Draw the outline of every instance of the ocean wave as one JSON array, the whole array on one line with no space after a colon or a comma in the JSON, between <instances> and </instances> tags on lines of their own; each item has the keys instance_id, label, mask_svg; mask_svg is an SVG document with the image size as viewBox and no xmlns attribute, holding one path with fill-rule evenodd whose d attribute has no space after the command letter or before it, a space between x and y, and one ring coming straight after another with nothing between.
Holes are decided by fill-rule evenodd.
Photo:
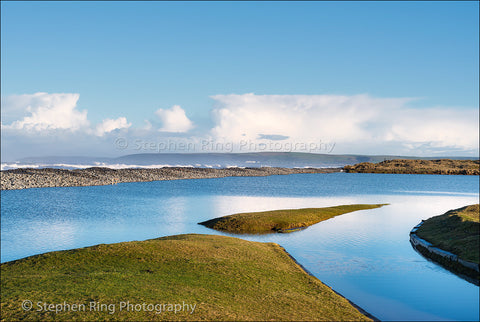
<instances>
[{"instance_id":1,"label":"ocean wave","mask_svg":"<svg viewBox=\"0 0 480 322\"><path fill-rule=\"evenodd\" d=\"M41 166L37 165L25 164L7 163L1 163L0 169L3 170L15 169L24 168L38 168Z\"/></svg>"},{"instance_id":2,"label":"ocean wave","mask_svg":"<svg viewBox=\"0 0 480 322\"><path fill-rule=\"evenodd\" d=\"M126 164L111 164L100 162L95 162L92 164L71 164L63 163L41 164L32 164L10 163L1 163L1 170L9 170L18 169L33 168L37 169L44 168L76 169L83 169L95 167L100 167L114 169L125 169L129 168L144 169L163 168L170 167L193 168L198 167L216 167L214 166L204 166L196 164L195 165L187 164L189 165L173 164L156 164L148 165Z\"/></svg>"}]
</instances>

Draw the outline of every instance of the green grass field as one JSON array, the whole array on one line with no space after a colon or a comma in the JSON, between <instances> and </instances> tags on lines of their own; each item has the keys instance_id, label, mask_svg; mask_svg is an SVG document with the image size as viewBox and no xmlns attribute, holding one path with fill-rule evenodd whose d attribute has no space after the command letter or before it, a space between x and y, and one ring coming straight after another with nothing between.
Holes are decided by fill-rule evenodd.
<instances>
[{"instance_id":1,"label":"green grass field","mask_svg":"<svg viewBox=\"0 0 480 322\"><path fill-rule=\"evenodd\" d=\"M480 235L479 208L479 204L476 204L449 211L442 215L431 218L425 221L421 227L417 230L416 234L420 237L430 242L436 247L450 252L457 255L462 259L474 262L479 263Z\"/></svg>"},{"instance_id":2,"label":"green grass field","mask_svg":"<svg viewBox=\"0 0 480 322\"><path fill-rule=\"evenodd\" d=\"M352 321L368 320L344 298L336 294L328 287L302 270L279 245L272 243L260 243L222 236L189 234L142 241L107 244L73 250L53 252L1 264L1 319L6 321L15 320L231 320L346 320ZM26 300L32 301L32 308L28 311L22 310L22 303ZM70 312L51 312L48 304L59 305L51 309L64 310L69 305ZM78 312L74 312L72 304L78 304Z\"/></svg>"},{"instance_id":3,"label":"green grass field","mask_svg":"<svg viewBox=\"0 0 480 322\"><path fill-rule=\"evenodd\" d=\"M230 215L202 222L200 224L216 230L240 234L248 233L255 234L279 232L288 232L287 230L311 226L312 225L339 215L355 211L377 208L384 206L385 204L356 204L352 205L345 205L321 208L313 208L278 210L260 212L242 213Z\"/></svg>"}]
</instances>

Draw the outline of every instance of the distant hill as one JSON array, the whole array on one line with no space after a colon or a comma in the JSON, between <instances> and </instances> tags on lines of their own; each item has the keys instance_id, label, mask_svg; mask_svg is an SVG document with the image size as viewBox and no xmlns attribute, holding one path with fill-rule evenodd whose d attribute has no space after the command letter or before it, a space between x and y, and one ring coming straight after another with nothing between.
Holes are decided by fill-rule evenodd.
<instances>
[{"instance_id":1,"label":"distant hill","mask_svg":"<svg viewBox=\"0 0 480 322\"><path fill-rule=\"evenodd\" d=\"M8 169L28 166L41 167L68 168L82 168L94 166L100 166L116 168L133 167L153 167L176 166L185 166L211 168L240 167L283 167L287 168L300 167L312 167L316 168L341 167L365 162L376 163L387 160L400 159L417 159L432 160L446 158L458 160L471 160L477 158L471 157L424 157L381 155L344 155L286 152L261 152L257 153L154 153L132 154L114 158L94 157L58 157L54 156L46 157L34 157L24 158L12 163L2 163L2 169Z\"/></svg>"},{"instance_id":2,"label":"distant hill","mask_svg":"<svg viewBox=\"0 0 480 322\"><path fill-rule=\"evenodd\" d=\"M354 164L364 162L369 162L376 163L387 160L396 159L420 159L419 157L392 156L382 155L377 156L357 155L344 155L322 154L287 152L262 152L258 153L205 153L177 154L157 153L128 155L110 160L113 162L144 165L153 164L177 164L181 165L225 167L226 166L238 166L257 167L261 166L284 167L342 167L349 164ZM439 159L431 157L422 159Z\"/></svg>"}]
</instances>

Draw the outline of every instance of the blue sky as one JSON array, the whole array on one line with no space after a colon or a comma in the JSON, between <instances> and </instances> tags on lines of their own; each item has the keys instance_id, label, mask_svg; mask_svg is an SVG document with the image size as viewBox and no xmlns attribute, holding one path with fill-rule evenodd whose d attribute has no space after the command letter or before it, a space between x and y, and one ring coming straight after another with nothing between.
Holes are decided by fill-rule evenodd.
<instances>
[{"instance_id":1,"label":"blue sky","mask_svg":"<svg viewBox=\"0 0 480 322\"><path fill-rule=\"evenodd\" d=\"M79 145L75 152L82 154L105 151L114 137L120 135L157 140L161 138L240 140L228 134L228 127L235 128L240 136L256 139L261 135L282 135L293 140L304 140L310 135L291 129L282 134L282 127L268 123L270 113L287 114L299 108L299 100L309 102L305 117L311 111L333 106L338 113L366 110L373 117L350 125L364 131L371 125L371 133L362 137L369 142L364 145L342 138L334 131L312 132L311 137L337 142L338 153L381 153L478 155L478 142L472 136L479 126L461 123L478 119L479 88L479 2L161 2L1 2L2 153L13 157L23 156L22 148L37 154L68 154L72 151L39 139L38 131L48 131L47 138L55 137L69 146L67 137L76 141L75 133L95 136L99 151ZM436 120L429 130L416 134L425 136L424 141L408 138L411 111L424 118L437 110L448 120L456 110L462 115L452 120L458 124L449 130L453 133L459 128L470 129L466 137L437 137L434 128L443 129L444 120ZM385 130L395 125L384 120L392 108L399 112L402 128L390 133ZM77 101L52 106L63 99L53 95L62 93L78 94ZM264 120L250 129L249 114L259 110ZM35 93L45 93L41 103L29 102ZM56 111L42 117L42 103ZM342 96L349 104L332 103ZM326 118L326 113L315 112L310 116ZM283 109L277 111L268 104L284 105ZM167 114L175 105L179 115ZM65 116L62 108L71 110L74 114ZM62 126L54 125L57 113ZM89 111L85 119L79 116L82 111ZM364 105L377 105L375 112ZM109 127L105 120L117 121ZM149 133L139 132L140 128L148 129ZM244 95L254 93L253 99ZM180 121L178 129L172 124ZM113 150L106 154L121 153ZM366 96L369 103L361 101Z\"/></svg>"}]
</instances>

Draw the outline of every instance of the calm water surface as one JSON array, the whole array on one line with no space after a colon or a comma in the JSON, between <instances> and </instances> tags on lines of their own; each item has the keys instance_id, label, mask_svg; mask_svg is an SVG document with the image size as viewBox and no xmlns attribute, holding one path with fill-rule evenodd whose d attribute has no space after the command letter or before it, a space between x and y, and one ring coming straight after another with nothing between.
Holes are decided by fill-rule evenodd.
<instances>
[{"instance_id":1,"label":"calm water surface","mask_svg":"<svg viewBox=\"0 0 480 322\"><path fill-rule=\"evenodd\" d=\"M98 244L154 238L167 235L190 233L219 234L196 223L236 212L309 207L319 207L355 203L391 203L383 208L356 212L337 217L295 233L251 236L245 235L235 236L251 240L277 242L318 278L375 316L383 320L479 320L479 288L425 259L413 250L409 242L409 230L423 219L441 214L450 209L479 202L479 176L396 175L382 174L336 174L304 174L284 176L165 181L142 183L128 183L111 186L30 189L1 192L1 258L3 262L49 251L75 248Z\"/></svg>"}]
</instances>

